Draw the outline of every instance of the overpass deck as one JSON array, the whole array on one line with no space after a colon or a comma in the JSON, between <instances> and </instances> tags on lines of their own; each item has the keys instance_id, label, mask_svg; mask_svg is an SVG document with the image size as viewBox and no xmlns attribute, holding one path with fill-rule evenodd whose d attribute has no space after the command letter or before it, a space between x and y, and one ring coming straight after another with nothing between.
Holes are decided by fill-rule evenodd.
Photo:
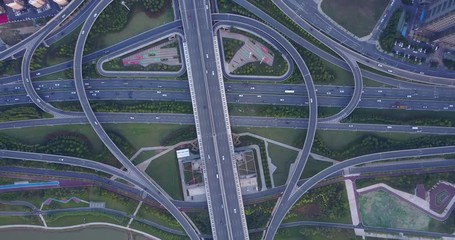
<instances>
[{"instance_id":1,"label":"overpass deck","mask_svg":"<svg viewBox=\"0 0 455 240\"><path fill-rule=\"evenodd\" d=\"M221 69L221 63L216 36L214 36L209 3L205 1L181 1L180 5L185 38L183 45L192 101L201 159L203 163L203 173L207 196L210 220L214 239L248 239L248 234L236 164L233 157L234 151L231 134L228 110Z\"/></svg>"}]
</instances>

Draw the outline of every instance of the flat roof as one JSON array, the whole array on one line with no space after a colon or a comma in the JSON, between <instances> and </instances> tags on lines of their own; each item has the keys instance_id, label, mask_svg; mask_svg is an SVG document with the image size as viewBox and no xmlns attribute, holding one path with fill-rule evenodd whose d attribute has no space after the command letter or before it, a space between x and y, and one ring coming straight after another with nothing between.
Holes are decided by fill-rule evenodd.
<instances>
[{"instance_id":1,"label":"flat roof","mask_svg":"<svg viewBox=\"0 0 455 240\"><path fill-rule=\"evenodd\" d=\"M189 157L190 155L189 149L181 149L183 150L178 150L176 151L177 157L178 158L180 158Z\"/></svg>"}]
</instances>

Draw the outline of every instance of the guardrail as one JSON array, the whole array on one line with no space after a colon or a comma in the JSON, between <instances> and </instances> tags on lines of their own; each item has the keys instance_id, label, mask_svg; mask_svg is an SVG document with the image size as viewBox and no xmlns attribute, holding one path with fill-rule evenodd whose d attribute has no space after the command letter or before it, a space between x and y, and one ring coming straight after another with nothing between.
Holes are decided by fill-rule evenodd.
<instances>
[{"instance_id":1,"label":"guardrail","mask_svg":"<svg viewBox=\"0 0 455 240\"><path fill-rule=\"evenodd\" d=\"M189 85L194 117L196 130L198 138L199 151L202 162L203 175L204 181L204 185L206 192L207 202L209 213L210 222L212 230L212 232L216 233L215 221L214 221L212 205L211 201L210 192L207 174L205 168L206 164L205 163L205 157L203 149L202 136L198 114L196 99L194 88L194 85L192 77L192 70L188 50L187 42L184 39L183 44L183 49L188 78ZM213 234L213 239L215 240L217 239L216 234Z\"/></svg>"},{"instance_id":2,"label":"guardrail","mask_svg":"<svg viewBox=\"0 0 455 240\"><path fill-rule=\"evenodd\" d=\"M232 161L234 158L234 147L232 138L231 129L227 104L226 96L224 86L222 70L220 54L217 36L215 34L213 37L213 42L215 51L215 57L217 69L217 74L220 87L220 95L221 93L223 111L225 116L226 129L229 147L230 149L230 157L232 164L235 183L236 191L238 197L239 207L239 212L241 216L242 226L245 238L245 239L249 239L248 229L247 226L246 219L242 197L241 189L237 170L236 161Z\"/></svg>"}]
</instances>

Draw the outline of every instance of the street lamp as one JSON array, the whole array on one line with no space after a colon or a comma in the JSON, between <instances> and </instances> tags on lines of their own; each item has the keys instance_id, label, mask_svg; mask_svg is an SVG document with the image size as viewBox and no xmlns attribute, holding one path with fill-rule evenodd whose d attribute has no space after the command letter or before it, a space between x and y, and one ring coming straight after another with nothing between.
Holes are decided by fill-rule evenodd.
<instances>
[{"instance_id":1,"label":"street lamp","mask_svg":"<svg viewBox=\"0 0 455 240\"><path fill-rule=\"evenodd\" d=\"M125 4L125 1L121 1L121 3L124 7L128 9L128 11L130 11L129 7Z\"/></svg>"}]
</instances>

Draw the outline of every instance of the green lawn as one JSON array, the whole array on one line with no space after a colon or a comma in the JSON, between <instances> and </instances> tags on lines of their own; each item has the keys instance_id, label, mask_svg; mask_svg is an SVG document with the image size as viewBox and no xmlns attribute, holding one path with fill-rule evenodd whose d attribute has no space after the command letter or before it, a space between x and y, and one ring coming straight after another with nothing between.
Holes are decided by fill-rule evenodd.
<instances>
[{"instance_id":1,"label":"green lawn","mask_svg":"<svg viewBox=\"0 0 455 240\"><path fill-rule=\"evenodd\" d=\"M341 151L347 147L354 142L360 139L364 136L369 135L373 135L381 137L389 138L389 139L405 141L414 138L421 137L422 134L396 133L377 133L367 132L345 131L338 131L318 130L317 133L322 139L327 146L331 149L335 151Z\"/></svg>"},{"instance_id":2,"label":"green lawn","mask_svg":"<svg viewBox=\"0 0 455 240\"><path fill-rule=\"evenodd\" d=\"M332 19L358 37L362 37L369 34L371 32L378 21L389 2L386 0L323 0L321 6L322 10Z\"/></svg>"},{"instance_id":3,"label":"green lawn","mask_svg":"<svg viewBox=\"0 0 455 240\"><path fill-rule=\"evenodd\" d=\"M396 88L393 86L385 84L375 81L371 80L372 79L366 78L364 76L363 81L364 88L365 87L381 87Z\"/></svg>"},{"instance_id":4,"label":"green lawn","mask_svg":"<svg viewBox=\"0 0 455 240\"><path fill-rule=\"evenodd\" d=\"M43 210L60 209L76 208L85 207L89 207L89 204L82 202L77 203L73 201L71 201L67 203L61 203L53 201L50 205L43 205ZM86 200L85 198L84 200Z\"/></svg>"},{"instance_id":5,"label":"green lawn","mask_svg":"<svg viewBox=\"0 0 455 240\"><path fill-rule=\"evenodd\" d=\"M381 190L367 193L359 197L359 203L363 224L370 226L402 228L429 231L428 226L431 219L426 214L408 203L399 199L395 196Z\"/></svg>"},{"instance_id":6,"label":"green lawn","mask_svg":"<svg viewBox=\"0 0 455 240\"><path fill-rule=\"evenodd\" d=\"M318 109L318 117L320 118L332 116L340 112L343 108L339 107L323 107L319 106Z\"/></svg>"},{"instance_id":7,"label":"green lawn","mask_svg":"<svg viewBox=\"0 0 455 240\"><path fill-rule=\"evenodd\" d=\"M412 110L381 109L356 109L350 116L341 122L346 122L383 124L412 125L439 126L446 126L451 127L455 126L455 113L451 112L435 112Z\"/></svg>"},{"instance_id":8,"label":"green lawn","mask_svg":"<svg viewBox=\"0 0 455 240\"><path fill-rule=\"evenodd\" d=\"M178 230L183 230L180 224L176 221L174 217L165 210L152 207L143 204L139 210L137 214L138 217L144 219L149 220L168 227L171 228Z\"/></svg>"},{"instance_id":9,"label":"green lawn","mask_svg":"<svg viewBox=\"0 0 455 240\"><path fill-rule=\"evenodd\" d=\"M277 128L270 128L248 127L232 127L232 131L236 133L242 133L247 132L277 141L294 147L301 148L303 145L306 134L306 130L302 129Z\"/></svg>"},{"instance_id":10,"label":"green lawn","mask_svg":"<svg viewBox=\"0 0 455 240\"><path fill-rule=\"evenodd\" d=\"M0 225L16 225L20 224L35 225L42 225L40 221L37 216L25 217L7 216L0 216Z\"/></svg>"},{"instance_id":11,"label":"green lawn","mask_svg":"<svg viewBox=\"0 0 455 240\"><path fill-rule=\"evenodd\" d=\"M172 198L179 200L183 200L182 192L177 160L175 151L172 151L152 161L146 171L148 175L152 177Z\"/></svg>"},{"instance_id":12,"label":"green lawn","mask_svg":"<svg viewBox=\"0 0 455 240\"><path fill-rule=\"evenodd\" d=\"M53 73L48 75L42 76L35 78L31 79L34 81L49 81L53 80L68 79L66 73L65 75L65 71L58 71L60 72ZM52 103L51 104L52 106Z\"/></svg>"},{"instance_id":13,"label":"green lawn","mask_svg":"<svg viewBox=\"0 0 455 240\"><path fill-rule=\"evenodd\" d=\"M174 124L146 124L138 123L136 124L102 124L106 129L117 132L123 136L137 149L144 147L156 146L160 146L160 141L166 137L169 134L179 129L188 127ZM184 139L187 140L192 140L190 139Z\"/></svg>"},{"instance_id":14,"label":"green lawn","mask_svg":"<svg viewBox=\"0 0 455 240\"><path fill-rule=\"evenodd\" d=\"M102 39L104 46L110 46L131 37L143 32L157 27L166 23L170 22L174 20L173 11L171 5L161 14L157 17L152 18L148 16L145 12L137 8L132 10L134 11L130 20L126 27L122 30L118 32L105 34Z\"/></svg>"},{"instance_id":15,"label":"green lawn","mask_svg":"<svg viewBox=\"0 0 455 240\"><path fill-rule=\"evenodd\" d=\"M7 205L5 204L0 204L0 211L9 211L26 212L30 212L31 210L32 209L24 206Z\"/></svg>"},{"instance_id":16,"label":"green lawn","mask_svg":"<svg viewBox=\"0 0 455 240\"><path fill-rule=\"evenodd\" d=\"M134 213L135 210L139 202L130 198L125 197L121 195L102 189L98 188L90 188L88 192L89 194L89 199L90 201L101 202L105 202L107 208L115 209L121 211L126 212L130 214Z\"/></svg>"},{"instance_id":17,"label":"green lawn","mask_svg":"<svg viewBox=\"0 0 455 240\"><path fill-rule=\"evenodd\" d=\"M290 166L296 159L298 152L273 144L268 145L269 152L272 162L277 168L273 174L275 186L279 186L285 184L289 174Z\"/></svg>"},{"instance_id":18,"label":"green lawn","mask_svg":"<svg viewBox=\"0 0 455 240\"><path fill-rule=\"evenodd\" d=\"M103 124L103 127L108 131L113 131L121 135L129 141L134 148L138 149L142 147L155 146L159 146L162 138L168 134L182 127L181 125L165 124ZM101 151L104 146L93 130L90 125L60 125L56 126L36 127L17 129L0 130L0 134L4 134L15 137L28 144L41 144L45 143L47 134L63 131L72 132L76 132L85 135L90 141L95 151Z\"/></svg>"},{"instance_id":19,"label":"green lawn","mask_svg":"<svg viewBox=\"0 0 455 240\"><path fill-rule=\"evenodd\" d=\"M430 219L430 222L428 226L428 230L430 231L446 233L453 234L453 233L455 230L455 214L452 212L447 220L441 222L434 219Z\"/></svg>"},{"instance_id":20,"label":"green lawn","mask_svg":"<svg viewBox=\"0 0 455 240\"><path fill-rule=\"evenodd\" d=\"M64 131L67 132L73 132L85 135L89 139L92 146L95 152L100 152L103 148L102 142L98 139L97 135L89 125L59 125L55 126L34 127L17 129L13 129L1 130L0 134L5 134L9 136L17 138L21 141L27 144L46 144L46 136L52 133Z\"/></svg>"},{"instance_id":21,"label":"green lawn","mask_svg":"<svg viewBox=\"0 0 455 240\"><path fill-rule=\"evenodd\" d=\"M172 240L179 240L188 239L190 238L178 235L171 234L150 226L137 221L133 221L130 226L131 228L136 229L143 232L150 234L161 239Z\"/></svg>"},{"instance_id":22,"label":"green lawn","mask_svg":"<svg viewBox=\"0 0 455 240\"><path fill-rule=\"evenodd\" d=\"M156 151L150 150L152 151L144 151L137 156L133 161L134 164L136 165L141 163L148 159L156 154Z\"/></svg>"},{"instance_id":23,"label":"green lawn","mask_svg":"<svg viewBox=\"0 0 455 240\"><path fill-rule=\"evenodd\" d=\"M45 220L49 227L58 227L75 225L87 223L92 222L104 222L116 224L121 225L126 225L129 220L128 218L120 217L99 212L73 212L69 213L61 213L50 215L44 215Z\"/></svg>"},{"instance_id":24,"label":"green lawn","mask_svg":"<svg viewBox=\"0 0 455 240\"><path fill-rule=\"evenodd\" d=\"M308 178L313 176L324 169L333 165L329 162L319 161L314 159L310 156L305 166L304 170L302 174L301 179Z\"/></svg>"},{"instance_id":25,"label":"green lawn","mask_svg":"<svg viewBox=\"0 0 455 240\"><path fill-rule=\"evenodd\" d=\"M66 61L71 60L71 57L64 57L58 56L58 52L60 48L60 46L66 45L70 45L75 43L77 38L77 35L80 33L81 27L78 27L70 33L58 41L53 44L50 45L46 52L44 59L45 66L52 66Z\"/></svg>"}]
</instances>

